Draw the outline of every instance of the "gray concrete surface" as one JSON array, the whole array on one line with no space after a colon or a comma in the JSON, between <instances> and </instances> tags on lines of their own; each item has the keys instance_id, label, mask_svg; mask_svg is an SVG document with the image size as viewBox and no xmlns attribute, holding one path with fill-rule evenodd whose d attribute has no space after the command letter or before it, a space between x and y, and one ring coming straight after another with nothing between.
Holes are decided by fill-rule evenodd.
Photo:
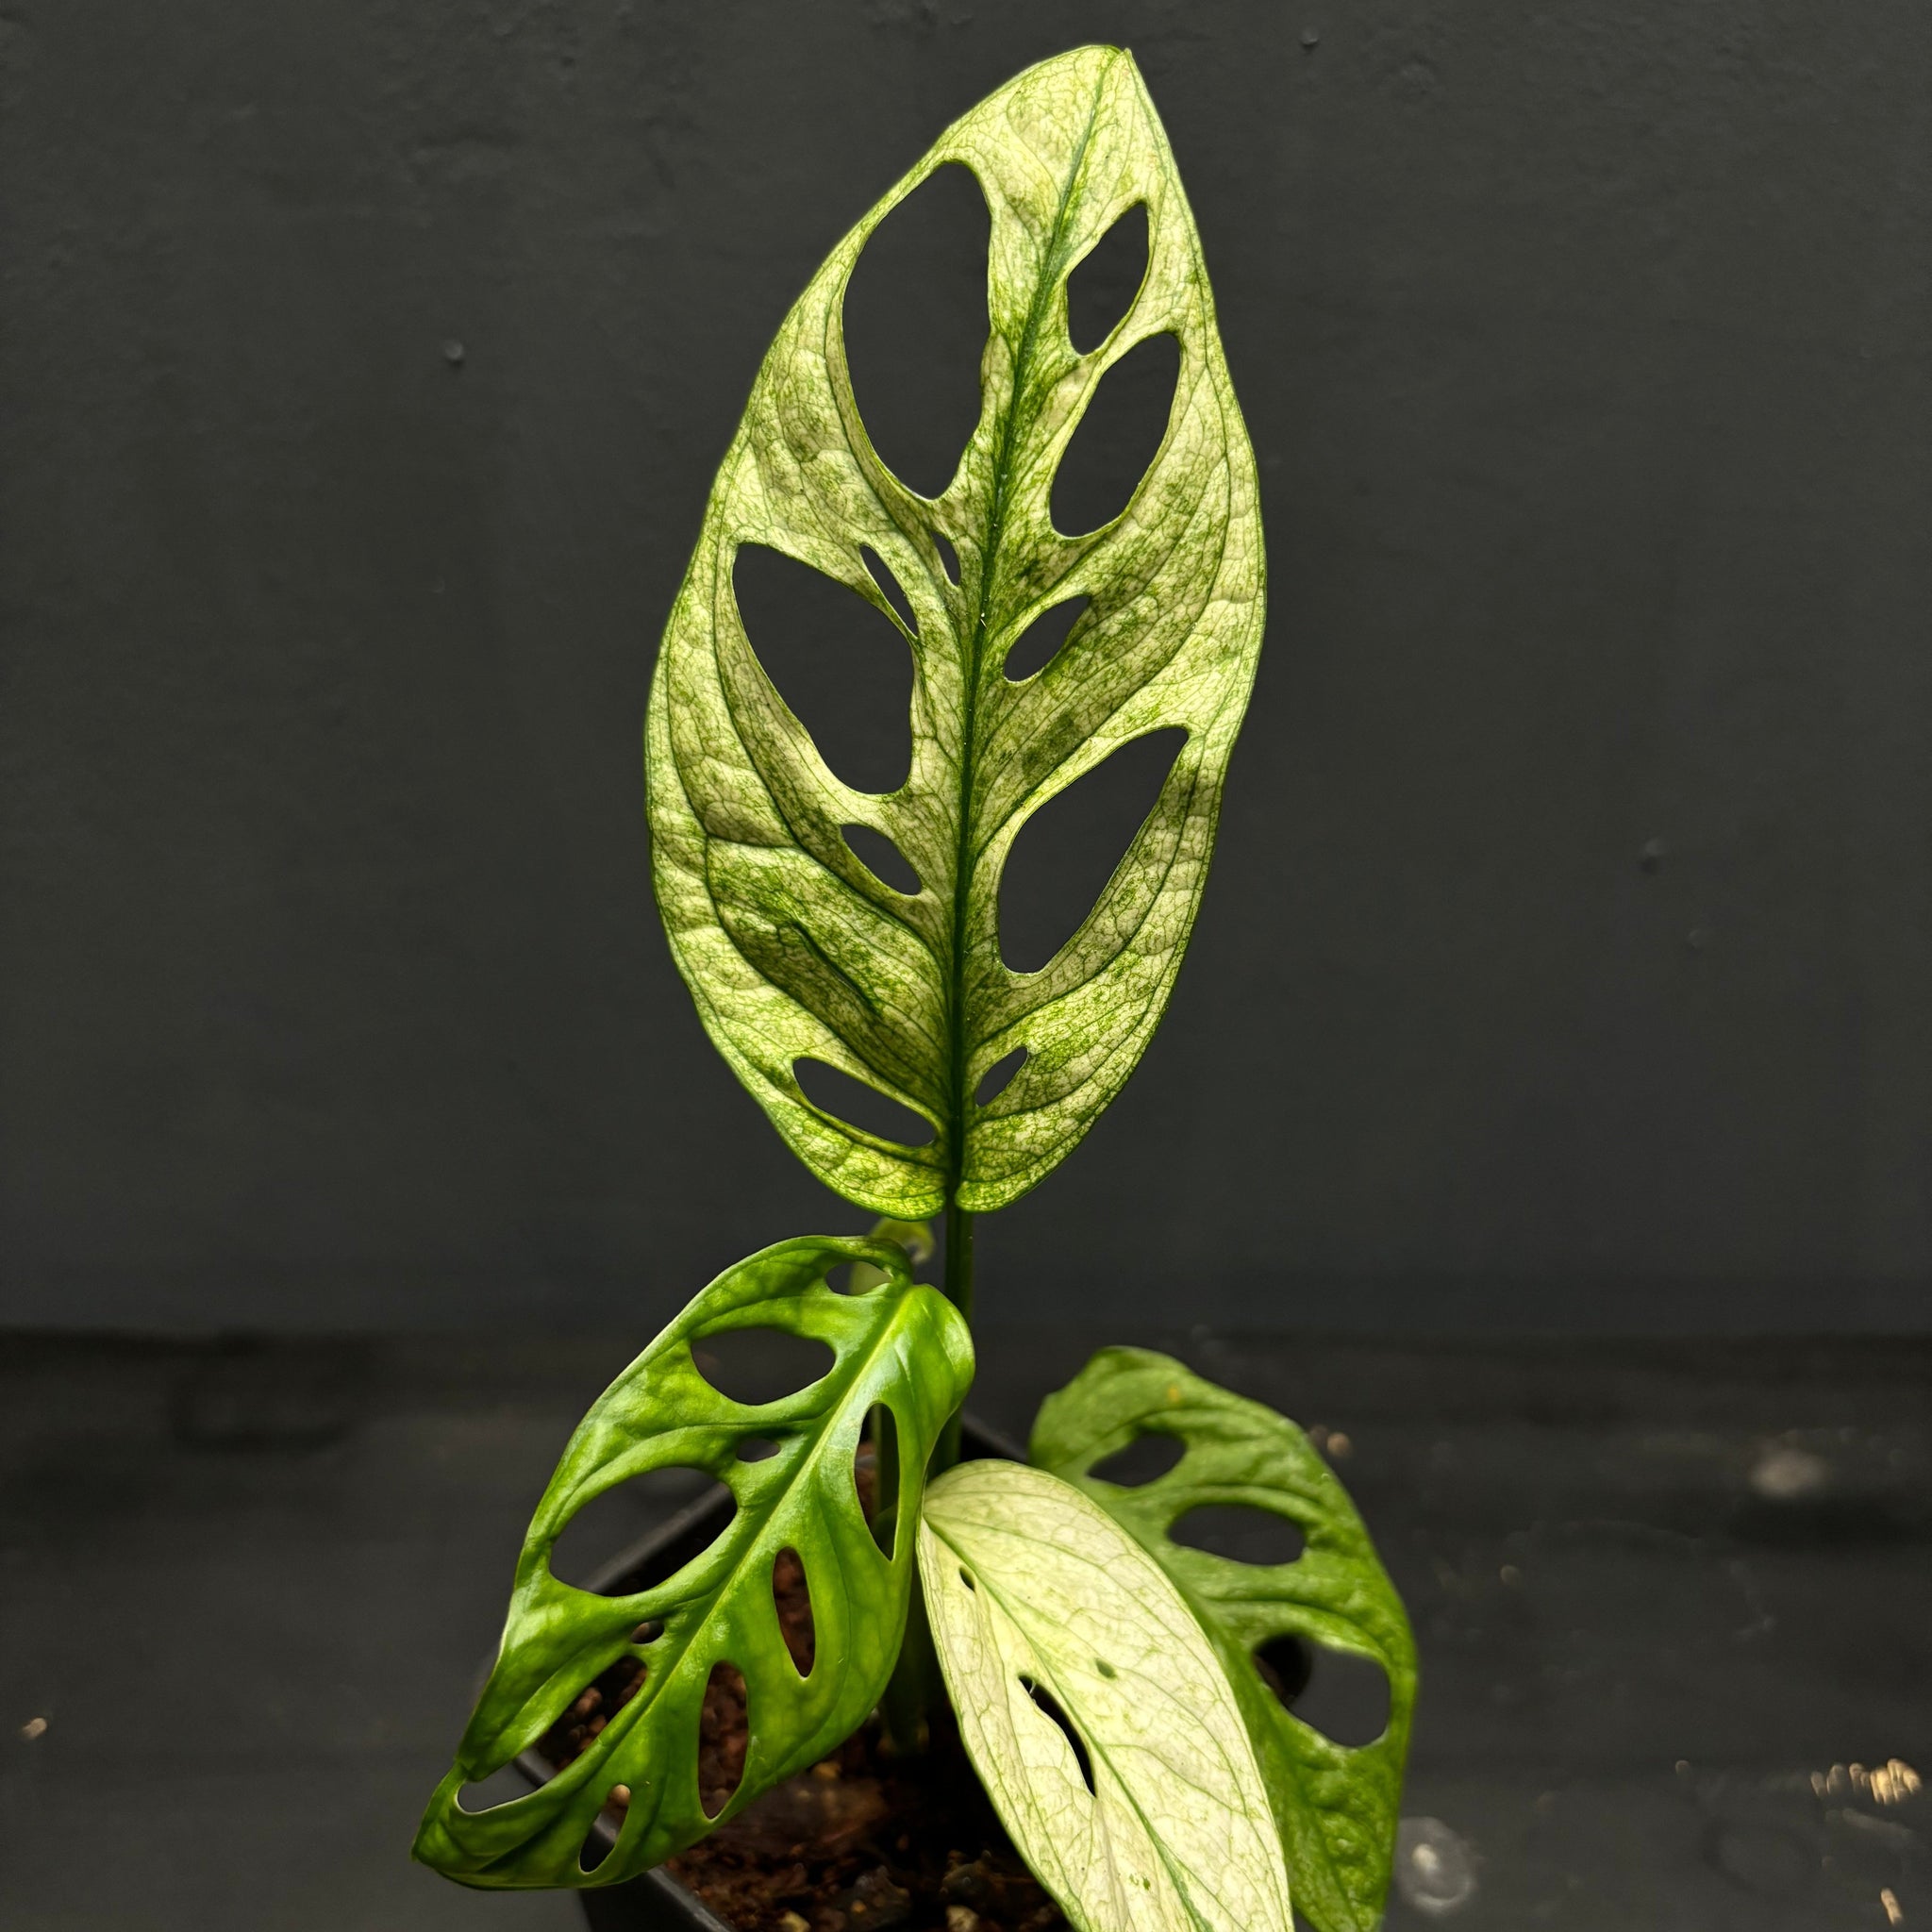
<instances>
[{"instance_id":1,"label":"gray concrete surface","mask_svg":"<svg viewBox=\"0 0 1932 1932\"><path fill-rule=\"evenodd\" d=\"M1932 1796L1901 1787L1887 1800L1851 1768L1932 1765L1932 1351L1924 1341L1399 1343L1191 1333L1165 1341L1205 1373L1348 1438L1336 1460L1375 1534L1417 1628L1424 1680L1405 1812L1438 1824L1476 1886L1459 1911L1432 1919L1399 1897L1390 1925L1618 1932L1848 1932L1886 1924L1885 1891L1911 1927L1932 1912ZM308 1932L569 1927L569 1900L469 1894L407 1864L415 1816L448 1758L498 1625L523 1524L579 1410L636 1348L637 1337L203 1346L9 1336L0 1349L0 1924L20 1932ZM1024 1434L1039 1398L1080 1366L1095 1337L1063 1329L984 1337L975 1404L992 1424Z\"/></svg>"}]
</instances>

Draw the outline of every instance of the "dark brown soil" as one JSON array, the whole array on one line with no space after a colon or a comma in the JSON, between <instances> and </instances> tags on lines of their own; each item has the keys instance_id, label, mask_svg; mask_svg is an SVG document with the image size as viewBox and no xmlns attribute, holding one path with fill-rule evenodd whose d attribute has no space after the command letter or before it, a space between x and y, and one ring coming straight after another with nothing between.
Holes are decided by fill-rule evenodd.
<instances>
[{"instance_id":1,"label":"dark brown soil","mask_svg":"<svg viewBox=\"0 0 1932 1932\"><path fill-rule=\"evenodd\" d=\"M930 1749L917 1759L892 1757L876 1717L821 1762L765 1794L732 1821L670 1862L671 1873L737 1932L1043 1932L1067 1922L1021 1860L972 1771L948 1711L934 1711ZM748 1738L743 1679L730 1665L720 1665L708 1685L700 1728L699 1784L706 1810L721 1811L741 1778ZM559 1768L580 1754L645 1679L643 1663L626 1657L600 1674L541 1740L538 1750ZM787 1645L803 1672L815 1656L812 1619L802 1566L789 1550L774 1568L774 1595ZM863 1451L857 1476L862 1499L870 1496L869 1455Z\"/></svg>"},{"instance_id":2,"label":"dark brown soil","mask_svg":"<svg viewBox=\"0 0 1932 1932\"><path fill-rule=\"evenodd\" d=\"M735 1820L670 1862L673 1874L739 1932L868 1932L895 1926L906 1932L1039 1932L1065 1926L1064 1917L1020 1860L979 1786L949 1723L923 1759L900 1760L887 1756L875 1719L817 1766L766 1794Z\"/></svg>"}]
</instances>

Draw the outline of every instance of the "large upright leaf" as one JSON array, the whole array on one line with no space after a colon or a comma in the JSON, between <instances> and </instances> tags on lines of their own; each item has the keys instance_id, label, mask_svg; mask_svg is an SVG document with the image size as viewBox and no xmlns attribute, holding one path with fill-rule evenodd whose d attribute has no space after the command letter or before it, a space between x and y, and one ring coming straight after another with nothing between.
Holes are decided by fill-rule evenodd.
<instances>
[{"instance_id":1,"label":"large upright leaf","mask_svg":"<svg viewBox=\"0 0 1932 1932\"><path fill-rule=\"evenodd\" d=\"M651 698L647 756L658 895L677 960L713 1041L804 1160L835 1190L878 1212L920 1218L945 1208L996 1208L1028 1190L1072 1149L1132 1072L1164 1009L1199 903L1230 751L1252 680L1262 624L1263 565L1255 468L1218 336L1200 244L1165 136L1130 56L1090 46L1033 67L961 119L838 245L783 323L716 481L697 547L669 622ZM981 414L951 483L936 500L915 495L886 468L870 442L849 380L841 320L845 288L870 234L923 180L947 162L972 170L991 212ZM895 792L859 793L838 780L761 668L733 597L733 558L747 541L787 552L893 614L860 554L869 545L897 579L915 616L911 771ZM1017 832L1041 806L1129 741L1172 725L1188 733L1156 803L1086 921L1041 971L1010 972L998 949L997 883ZM1048 514L1058 462L1105 374L1139 342L1164 331L1179 341L1179 375L1163 443L1124 513L1095 532L1060 534ZM1149 267L1132 308L1097 349L1079 354L1067 334L1067 275L1137 203L1147 208ZM904 1146L838 1118L808 1101L793 1070L806 1058L835 1066L923 1114L935 1130L929 1146ZM1021 682L1005 676L1007 651L1044 608L1080 595L1092 601L1048 666ZM840 829L855 823L889 836L919 875L916 895L892 891L858 859ZM982 1107L972 1097L986 1070L1024 1046L1029 1056L1011 1082ZM958 555L957 585L942 563L935 530Z\"/></svg>"},{"instance_id":2,"label":"large upright leaf","mask_svg":"<svg viewBox=\"0 0 1932 1932\"><path fill-rule=\"evenodd\" d=\"M995 1460L956 1466L928 1491L920 1533L920 1567L933 1636L967 1748L1002 1820L1030 1867L1081 1932L1290 1932L1290 1895L1268 1802L1238 1705L1212 1648L1172 1582L1124 1531L1073 1487L1038 1470ZM1086 1755L1084 1767L1041 1698L1062 1712Z\"/></svg>"},{"instance_id":3,"label":"large upright leaf","mask_svg":"<svg viewBox=\"0 0 1932 1932\"><path fill-rule=\"evenodd\" d=\"M1391 1867L1403 1774L1417 1685L1416 1651L1403 1607L1344 1490L1300 1428L1266 1407L1210 1384L1170 1357L1138 1349L1100 1351L1074 1381L1041 1404L1029 1450L1032 1462L1073 1482L1133 1533L1179 1586L1221 1656L1238 1695L1274 1805L1299 1910L1323 1932L1368 1932L1378 1924ZM1359 1749L1339 1745L1285 1708L1257 1669L1255 1652L1283 1635L1367 1658L1386 1671L1390 1688L1390 1723L1380 1739ZM1301 1529L1307 1546L1291 1563L1259 1567L1174 1542L1168 1532L1189 1510L1216 1505L1248 1506L1288 1517ZM1185 1453L1169 1472L1136 1488L1094 1478L1090 1471L1141 1435L1177 1438Z\"/></svg>"},{"instance_id":4,"label":"large upright leaf","mask_svg":"<svg viewBox=\"0 0 1932 1932\"><path fill-rule=\"evenodd\" d=\"M697 1296L599 1400L575 1433L535 1515L520 1558L501 1652L448 1774L435 1792L416 1840L416 1857L471 1886L508 1888L612 1884L662 1860L844 1739L876 1703L900 1647L915 1559L911 1529L930 1445L970 1384L974 1354L963 1319L934 1289L911 1284L903 1249L890 1242L805 1237L766 1249L729 1270ZM602 1492L633 1476L674 1465L708 1471L732 1489L738 1509L719 1540L666 1581L632 1594L605 1598L561 1584L550 1572L550 1549L574 1516ZM464 1811L458 1795L532 1745L596 1677L623 1657L643 1665L644 1678L583 1754L535 1792L485 1811ZM751 1327L778 1329L829 1343L837 1358L824 1375L785 1399L752 1407L722 1395L701 1374L691 1351L707 1337ZM734 1665L744 1680L750 1736L741 1782L715 1819L704 1811L698 1778L699 1724L708 1683L717 1664ZM891 1407L899 1446L901 1535L888 1559L859 1507L853 1472L860 1428L873 1404ZM774 1597L774 1564L788 1548L802 1559L814 1625L815 1658L802 1676L782 1636ZM579 1852L615 1785L629 1789L618 1847L588 1873ZM880 1271L881 1284L848 1295L833 1291L825 1275L849 1261ZM752 1437L776 1447L760 1460L741 1460L739 1447Z\"/></svg>"}]
</instances>

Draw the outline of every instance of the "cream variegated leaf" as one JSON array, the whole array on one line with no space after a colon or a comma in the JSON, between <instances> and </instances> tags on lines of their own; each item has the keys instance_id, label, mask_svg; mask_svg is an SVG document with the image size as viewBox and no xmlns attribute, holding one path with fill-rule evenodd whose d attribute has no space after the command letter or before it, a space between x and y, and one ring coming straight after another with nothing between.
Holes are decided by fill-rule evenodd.
<instances>
[{"instance_id":1,"label":"cream variegated leaf","mask_svg":"<svg viewBox=\"0 0 1932 1932\"><path fill-rule=\"evenodd\" d=\"M1129 55L1088 46L1032 68L959 120L837 246L781 325L721 471L662 643L646 738L657 891L676 958L713 1041L802 1158L829 1185L876 1212L910 1218L1003 1206L1034 1185L1075 1144L1130 1074L1163 1012L1199 903L1232 745L1251 685L1262 625L1263 561L1255 468L1220 342L1199 241L1160 123ZM929 500L904 487L872 448L849 377L841 324L845 288L870 235L936 168L970 168L990 208L989 319L978 422L947 489ZM733 596L733 559L747 542L783 551L893 614L861 553L868 546L897 579L915 618L911 769L896 791L860 793L837 779L760 665ZM1008 853L1029 816L1125 743L1174 725L1188 733L1155 805L1074 937L1038 973L1011 972L1000 955L996 895ZM1122 514L1095 532L1061 534L1048 513L1058 462L1107 372L1141 341L1166 332L1179 343L1179 375L1162 445ZM1117 221L1141 203L1147 208L1149 267L1131 308L1097 349L1076 352L1067 330L1066 278ZM830 1064L930 1121L930 1145L903 1145L847 1123L808 1101L794 1070L804 1058ZM1091 602L1047 667L1020 681L1005 675L1006 652L1044 609L1080 595ZM917 872L920 891L894 891L859 861L841 830L854 824L886 835ZM1020 1073L983 1106L973 1096L987 1069L1024 1047ZM958 583L946 571L935 531L958 556Z\"/></svg>"},{"instance_id":2,"label":"cream variegated leaf","mask_svg":"<svg viewBox=\"0 0 1932 1932\"><path fill-rule=\"evenodd\" d=\"M1179 1592L1137 1541L1075 1489L1044 1472L996 1460L958 1465L927 1491L919 1540L921 1576L933 1637L967 1749L1002 1821L1028 1864L1080 1932L1291 1932L1289 1887L1268 1800L1237 1700L1215 1654ZM1077 1733L1089 1759L1091 1787L1064 1734L1034 1692L1046 1692Z\"/></svg>"}]
</instances>

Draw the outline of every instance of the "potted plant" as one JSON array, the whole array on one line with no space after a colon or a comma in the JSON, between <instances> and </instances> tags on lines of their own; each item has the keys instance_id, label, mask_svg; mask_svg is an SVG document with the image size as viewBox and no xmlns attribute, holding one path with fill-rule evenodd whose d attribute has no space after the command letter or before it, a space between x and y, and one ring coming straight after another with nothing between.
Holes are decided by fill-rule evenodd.
<instances>
[{"instance_id":1,"label":"potted plant","mask_svg":"<svg viewBox=\"0 0 1932 1932\"><path fill-rule=\"evenodd\" d=\"M1358 1518L1323 1457L1294 1424L1151 1352L1108 1348L1041 1408L1024 1459L960 1430L973 1368L974 1221L1031 1190L1067 1156L1127 1079L1164 1010L1201 896L1226 770L1262 635L1264 573L1256 470L1222 350L1199 241L1159 120L1127 53L1086 46L1028 70L958 121L837 247L789 314L759 373L667 626L648 714L647 779L657 894L675 958L714 1043L812 1173L882 1220L870 1238L803 1237L753 1255L707 1287L599 1399L567 1447L525 1541L500 1656L415 1842L416 1857L470 1886L627 1888L638 1922L816 1931L874 1925L1291 1928L1291 1904L1322 1932L1364 1932L1380 1919L1417 1674L1407 1623ZM935 169L971 169L991 211L981 415L949 486L933 499L908 490L874 453L854 397L841 341L842 293L870 234ZM846 586L897 623L915 659L910 774L886 794L841 784L761 669L732 594L733 559L743 543L769 544ZM1001 958L996 892L1008 850L1029 815L1126 742L1177 725L1186 735L1153 808L1080 928L1041 971L1017 974ZM1065 536L1051 520L1056 469L1099 383L1136 342L1174 336L1181 369L1162 444L1123 513L1094 532ZM552 1574L551 1548L576 1512L617 1483L672 1466L702 1470L724 1488L584 1591ZM1374 1743L1345 1750L1295 1718L1280 1662L1297 1642L1371 1658L1389 1678L1389 1724ZM1143 208L1149 256L1139 291L1104 342L1083 354L1067 333L1067 277L1123 215ZM748 1328L808 1338L830 1353L825 1372L775 1402L740 1403L708 1380L706 1342ZM1306 1540L1298 1560L1256 1566L1175 1542L1169 1531L1192 1508L1231 1503L1274 1513ZM931 1129L924 1145L874 1134L806 1097L797 1068L827 1065L908 1108ZM1010 677L1007 657L1033 623L1075 597L1087 606L1043 669ZM511 1802L471 1810L464 1790L521 1757L543 1782ZM1113 1457L1149 1436L1179 1452L1151 1481L1108 1480ZM915 878L891 886L855 849L856 827L890 841ZM940 1286L914 1280L943 1217Z\"/></svg>"}]
</instances>

